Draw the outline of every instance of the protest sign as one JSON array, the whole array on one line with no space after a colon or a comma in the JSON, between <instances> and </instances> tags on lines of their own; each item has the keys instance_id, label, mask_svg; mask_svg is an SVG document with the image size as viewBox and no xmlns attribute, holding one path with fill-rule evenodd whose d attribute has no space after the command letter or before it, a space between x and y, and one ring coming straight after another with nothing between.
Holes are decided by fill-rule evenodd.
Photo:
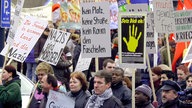
<instances>
[{"instance_id":1,"label":"protest sign","mask_svg":"<svg viewBox=\"0 0 192 108\"><path fill-rule=\"evenodd\" d=\"M191 40L192 38L192 11L190 10L179 10L181 11L176 11L174 12L175 24L175 30L176 28L175 35L175 41L178 42L186 42Z\"/></svg>"},{"instance_id":2,"label":"protest sign","mask_svg":"<svg viewBox=\"0 0 192 108\"><path fill-rule=\"evenodd\" d=\"M192 60L192 41L190 41L189 47L188 47L184 57L183 58L182 63L184 63L191 62Z\"/></svg>"},{"instance_id":3,"label":"protest sign","mask_svg":"<svg viewBox=\"0 0 192 108\"><path fill-rule=\"evenodd\" d=\"M46 107L47 108L74 108L75 104L75 101L71 98L65 94L63 93L58 92L51 90L50 89L47 102Z\"/></svg>"},{"instance_id":4,"label":"protest sign","mask_svg":"<svg viewBox=\"0 0 192 108\"><path fill-rule=\"evenodd\" d=\"M28 16L29 17L26 17L24 21L23 21L21 25L18 29L15 36L13 45L11 46L9 50L8 49L8 43L5 47L1 52L1 54L5 56L8 50L8 57L15 60L20 62L24 62L26 58L30 52L41 35L46 27L48 23L49 22L33 18Z\"/></svg>"},{"instance_id":5,"label":"protest sign","mask_svg":"<svg viewBox=\"0 0 192 108\"><path fill-rule=\"evenodd\" d=\"M127 12L147 12L148 10L148 4L143 4L145 3L141 4L132 4L126 5Z\"/></svg>"},{"instance_id":6,"label":"protest sign","mask_svg":"<svg viewBox=\"0 0 192 108\"><path fill-rule=\"evenodd\" d=\"M20 18L23 19L27 16L32 16L39 19L48 21L52 21L52 3L48 3L47 5L43 6L36 7L30 8L23 8L20 15ZM14 4L12 2L11 7L11 12L12 14L16 11L14 9L16 8Z\"/></svg>"},{"instance_id":7,"label":"protest sign","mask_svg":"<svg viewBox=\"0 0 192 108\"><path fill-rule=\"evenodd\" d=\"M118 19L119 24L118 35L120 40L119 47L119 56L120 66L124 66L123 67L128 65L129 67L140 68L145 68L146 58L145 54L146 46L146 15L147 17L146 13L137 13L133 14L127 13L119 13L119 21Z\"/></svg>"},{"instance_id":8,"label":"protest sign","mask_svg":"<svg viewBox=\"0 0 192 108\"><path fill-rule=\"evenodd\" d=\"M43 48L40 54L39 59L40 60L48 63L54 65L56 65L58 62L62 53L63 53L63 50L69 38L70 34L70 33L55 29L52 29L49 34L44 46L43 47Z\"/></svg>"},{"instance_id":9,"label":"protest sign","mask_svg":"<svg viewBox=\"0 0 192 108\"><path fill-rule=\"evenodd\" d=\"M110 4L110 19L111 17L110 25L110 29L117 29L118 27L118 5L116 0L115 1L111 1Z\"/></svg>"},{"instance_id":10,"label":"protest sign","mask_svg":"<svg viewBox=\"0 0 192 108\"><path fill-rule=\"evenodd\" d=\"M79 29L81 28L80 23L80 0L76 0L72 1L68 0L63 0L61 1L60 2L60 6L61 4L60 10L60 14L61 22L59 26L59 28L72 29Z\"/></svg>"},{"instance_id":11,"label":"protest sign","mask_svg":"<svg viewBox=\"0 0 192 108\"><path fill-rule=\"evenodd\" d=\"M23 7L24 1L25 0L18 0L16 5L15 12L13 18L10 19L12 20L11 23L10 28L8 34L8 36L6 42L11 45L14 43L14 39L17 29L19 25L21 11Z\"/></svg>"},{"instance_id":12,"label":"protest sign","mask_svg":"<svg viewBox=\"0 0 192 108\"><path fill-rule=\"evenodd\" d=\"M81 53L78 60L77 64L75 68L75 71L81 71L88 70L91 62L92 58L82 58L82 53Z\"/></svg>"},{"instance_id":13,"label":"protest sign","mask_svg":"<svg viewBox=\"0 0 192 108\"><path fill-rule=\"evenodd\" d=\"M95 2L93 3L89 2L87 3L82 3L81 6L81 46L82 56L83 58L88 57L88 58L97 57L110 57L111 55L111 46L110 27L109 25L110 21L110 17L109 2Z\"/></svg>"},{"instance_id":14,"label":"protest sign","mask_svg":"<svg viewBox=\"0 0 192 108\"><path fill-rule=\"evenodd\" d=\"M149 54L152 53L156 53L156 47L157 43L155 42L158 42L154 40L157 40L157 35L155 38L154 31L154 13L152 12L148 12L147 15L147 23L146 27L147 25L146 32L146 50Z\"/></svg>"},{"instance_id":15,"label":"protest sign","mask_svg":"<svg viewBox=\"0 0 192 108\"><path fill-rule=\"evenodd\" d=\"M175 32L175 25L173 12L174 10L173 5L173 1L171 0L153 0L153 4L154 8L153 6L154 12L153 10L154 14L155 28L155 30L159 33L170 33Z\"/></svg>"}]
</instances>

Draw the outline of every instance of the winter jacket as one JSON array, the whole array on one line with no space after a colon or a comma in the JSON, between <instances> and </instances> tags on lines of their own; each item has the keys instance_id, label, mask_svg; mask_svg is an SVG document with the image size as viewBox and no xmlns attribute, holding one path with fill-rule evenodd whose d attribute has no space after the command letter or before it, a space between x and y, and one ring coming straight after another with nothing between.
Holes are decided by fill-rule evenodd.
<instances>
[{"instance_id":1,"label":"winter jacket","mask_svg":"<svg viewBox=\"0 0 192 108\"><path fill-rule=\"evenodd\" d=\"M75 107L73 108L84 108L85 107L88 100L90 96L90 92L89 94L87 90L87 92L82 90L79 91L75 93L73 93L69 92L68 95L73 98L75 99Z\"/></svg>"},{"instance_id":2,"label":"winter jacket","mask_svg":"<svg viewBox=\"0 0 192 108\"><path fill-rule=\"evenodd\" d=\"M37 42L34 47L34 54L35 58L38 58L41 52L46 41L48 37L47 35L42 34L38 41Z\"/></svg>"},{"instance_id":3,"label":"winter jacket","mask_svg":"<svg viewBox=\"0 0 192 108\"><path fill-rule=\"evenodd\" d=\"M122 82L120 82L116 84L112 84L111 88L112 88L113 95L119 99L121 101L125 108L131 108L131 103L132 105L131 100L132 93L131 90L125 86L124 86Z\"/></svg>"},{"instance_id":4,"label":"winter jacket","mask_svg":"<svg viewBox=\"0 0 192 108\"><path fill-rule=\"evenodd\" d=\"M114 96L111 96L110 98L104 101L103 106L99 107L102 108L124 108L124 107L119 99Z\"/></svg>"},{"instance_id":5,"label":"winter jacket","mask_svg":"<svg viewBox=\"0 0 192 108\"><path fill-rule=\"evenodd\" d=\"M27 57L25 61L27 63L35 63L34 50L33 48Z\"/></svg>"},{"instance_id":6,"label":"winter jacket","mask_svg":"<svg viewBox=\"0 0 192 108\"><path fill-rule=\"evenodd\" d=\"M19 77L20 76L18 76L14 77L11 81L9 81L2 85L0 85L0 101L3 105L4 108L21 108L22 106L21 90L20 87L21 89L21 81Z\"/></svg>"},{"instance_id":7,"label":"winter jacket","mask_svg":"<svg viewBox=\"0 0 192 108\"><path fill-rule=\"evenodd\" d=\"M145 102L147 103L141 103L140 105L136 105L136 108L156 108L149 102Z\"/></svg>"},{"instance_id":8,"label":"winter jacket","mask_svg":"<svg viewBox=\"0 0 192 108\"><path fill-rule=\"evenodd\" d=\"M159 106L159 108L181 108L179 107L180 105L178 98L176 98L176 99L165 103Z\"/></svg>"},{"instance_id":9,"label":"winter jacket","mask_svg":"<svg viewBox=\"0 0 192 108\"><path fill-rule=\"evenodd\" d=\"M39 108L40 102L41 104L41 101L44 97L44 95L42 91L42 88L39 82L37 84L37 88L36 88L33 96L29 105L29 108Z\"/></svg>"}]
</instances>

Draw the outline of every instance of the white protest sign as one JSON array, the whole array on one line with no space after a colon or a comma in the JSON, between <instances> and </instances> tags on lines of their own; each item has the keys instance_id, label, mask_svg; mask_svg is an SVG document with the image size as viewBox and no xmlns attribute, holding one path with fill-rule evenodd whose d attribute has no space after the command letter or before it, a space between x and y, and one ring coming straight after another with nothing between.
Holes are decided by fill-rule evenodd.
<instances>
[{"instance_id":1,"label":"white protest sign","mask_svg":"<svg viewBox=\"0 0 192 108\"><path fill-rule=\"evenodd\" d=\"M46 107L47 108L74 108L75 105L75 101L71 98L63 93L58 92L51 90L50 89L47 102Z\"/></svg>"},{"instance_id":2,"label":"white protest sign","mask_svg":"<svg viewBox=\"0 0 192 108\"><path fill-rule=\"evenodd\" d=\"M8 46L7 44L3 50L2 50L1 54L5 56L7 52L8 51L8 57L20 62L24 62L24 61L32 49L43 32L46 27L48 23L49 22L33 18L28 16L29 17L26 17L24 21L23 21L21 25L18 29L15 36L13 45L10 47L9 52L8 50Z\"/></svg>"},{"instance_id":3,"label":"white protest sign","mask_svg":"<svg viewBox=\"0 0 192 108\"><path fill-rule=\"evenodd\" d=\"M159 33L170 33L175 32L175 24L173 12L174 11L173 4L173 0L153 0L154 12L153 10L154 14L155 28L155 30Z\"/></svg>"},{"instance_id":4,"label":"white protest sign","mask_svg":"<svg viewBox=\"0 0 192 108\"><path fill-rule=\"evenodd\" d=\"M182 10L180 11L175 11L174 13L175 23L175 27L176 31L175 32L175 36L176 42L186 42L191 40L192 38L192 10Z\"/></svg>"},{"instance_id":5,"label":"white protest sign","mask_svg":"<svg viewBox=\"0 0 192 108\"><path fill-rule=\"evenodd\" d=\"M126 5L127 12L147 12L148 10L148 4L144 3L142 4L132 4Z\"/></svg>"},{"instance_id":6,"label":"white protest sign","mask_svg":"<svg viewBox=\"0 0 192 108\"><path fill-rule=\"evenodd\" d=\"M23 8L21 12L20 16L23 20L26 16L32 16L39 19L43 20L52 21L52 3L48 3L47 5L43 6L36 7L32 8ZM14 12L15 6L12 2L11 6L11 10L12 8L11 13L13 14L15 11Z\"/></svg>"},{"instance_id":7,"label":"white protest sign","mask_svg":"<svg viewBox=\"0 0 192 108\"><path fill-rule=\"evenodd\" d=\"M69 38L70 34L70 33L55 29L52 29L50 32L45 44L46 45L44 45L39 57L39 60L49 63L49 64L56 65L58 62L62 53L63 53L63 50Z\"/></svg>"},{"instance_id":8,"label":"white protest sign","mask_svg":"<svg viewBox=\"0 0 192 108\"><path fill-rule=\"evenodd\" d=\"M81 46L82 57L84 58L101 57L110 57L111 55L111 48L110 31L110 25L109 27L110 19L110 15L109 2L97 2L91 3L93 2L89 2L87 3L82 3L81 6Z\"/></svg>"},{"instance_id":9,"label":"white protest sign","mask_svg":"<svg viewBox=\"0 0 192 108\"><path fill-rule=\"evenodd\" d=\"M78 60L75 70L76 71L81 71L88 70L91 62L92 58L82 58L82 53L81 53Z\"/></svg>"},{"instance_id":10,"label":"white protest sign","mask_svg":"<svg viewBox=\"0 0 192 108\"><path fill-rule=\"evenodd\" d=\"M14 15L12 19L11 18L11 22L10 29L8 34L7 41L6 39L7 43L9 43L11 45L12 45L14 41L14 37L16 33L17 29L19 25L21 11L23 7L24 1L25 0L17 0L17 2Z\"/></svg>"},{"instance_id":11,"label":"white protest sign","mask_svg":"<svg viewBox=\"0 0 192 108\"><path fill-rule=\"evenodd\" d=\"M146 50L149 54L152 53L156 53L156 47L157 43L156 45L155 40L156 38L157 40L157 36L155 39L154 31L154 13L152 12L148 12L147 15L147 21L146 36Z\"/></svg>"},{"instance_id":12,"label":"white protest sign","mask_svg":"<svg viewBox=\"0 0 192 108\"><path fill-rule=\"evenodd\" d=\"M183 58L182 63L192 62L190 61L192 61L192 39L188 48L184 57Z\"/></svg>"}]
</instances>

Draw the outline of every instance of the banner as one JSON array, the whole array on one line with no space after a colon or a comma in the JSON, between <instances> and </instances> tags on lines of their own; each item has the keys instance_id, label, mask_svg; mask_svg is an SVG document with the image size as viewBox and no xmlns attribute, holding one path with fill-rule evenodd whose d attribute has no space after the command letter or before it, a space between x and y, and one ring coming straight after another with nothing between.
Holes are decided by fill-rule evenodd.
<instances>
[{"instance_id":1,"label":"banner","mask_svg":"<svg viewBox=\"0 0 192 108\"><path fill-rule=\"evenodd\" d=\"M62 53L63 53L64 48L69 38L70 34L70 33L55 29L52 29L49 34L44 46L43 47L43 48L40 54L39 59L40 60L48 63L54 65L56 65L58 62Z\"/></svg>"},{"instance_id":2,"label":"banner","mask_svg":"<svg viewBox=\"0 0 192 108\"><path fill-rule=\"evenodd\" d=\"M82 3L81 6L81 48L82 56L83 58L102 57L110 57L111 55L111 40L109 24L110 22L110 17L109 2L97 2L91 3L93 2L89 2L87 3Z\"/></svg>"},{"instance_id":3,"label":"banner","mask_svg":"<svg viewBox=\"0 0 192 108\"><path fill-rule=\"evenodd\" d=\"M127 66L137 68L145 68L146 58L145 54L146 48L146 15L144 12L143 14L139 13L135 14L125 13L120 13L119 16L119 21L118 19L119 24L118 35L120 40L119 47L119 54L120 66L126 67Z\"/></svg>"},{"instance_id":4,"label":"banner","mask_svg":"<svg viewBox=\"0 0 192 108\"><path fill-rule=\"evenodd\" d=\"M71 98L63 93L58 92L51 90L50 89L47 102L46 107L47 108L74 108L75 105L75 101Z\"/></svg>"},{"instance_id":5,"label":"banner","mask_svg":"<svg viewBox=\"0 0 192 108\"><path fill-rule=\"evenodd\" d=\"M5 56L7 52L8 51L8 57L20 62L24 62L26 58L38 40L46 27L48 23L47 21L40 20L33 17L27 16L18 29L15 36L13 45L10 47L9 52L8 49L8 43L5 47L1 52L1 54Z\"/></svg>"},{"instance_id":6,"label":"banner","mask_svg":"<svg viewBox=\"0 0 192 108\"><path fill-rule=\"evenodd\" d=\"M27 16L32 16L39 19L48 21L52 21L52 3L51 2L47 4L48 5L38 7L30 8L24 8L22 9L20 17L23 19ZM13 14L15 11L14 12L15 6L12 2L11 7L11 11L12 9L11 13Z\"/></svg>"}]
</instances>

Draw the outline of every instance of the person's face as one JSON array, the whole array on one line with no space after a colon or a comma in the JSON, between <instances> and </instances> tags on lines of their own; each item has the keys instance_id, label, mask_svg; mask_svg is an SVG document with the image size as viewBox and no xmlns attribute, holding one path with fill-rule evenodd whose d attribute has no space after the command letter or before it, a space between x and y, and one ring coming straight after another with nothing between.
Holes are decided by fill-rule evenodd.
<instances>
[{"instance_id":1,"label":"person's face","mask_svg":"<svg viewBox=\"0 0 192 108\"><path fill-rule=\"evenodd\" d=\"M186 79L186 84L187 88L192 88L192 77L188 77L190 78L187 80Z\"/></svg>"},{"instance_id":2,"label":"person's face","mask_svg":"<svg viewBox=\"0 0 192 108\"><path fill-rule=\"evenodd\" d=\"M110 87L111 83L107 83L107 85L104 78L96 77L95 75L94 80L94 90L96 95L100 95L104 93L104 91L108 89Z\"/></svg>"},{"instance_id":3,"label":"person's face","mask_svg":"<svg viewBox=\"0 0 192 108\"><path fill-rule=\"evenodd\" d=\"M141 92L137 91L135 93L135 102L136 104L140 104L146 102L148 99L148 97Z\"/></svg>"},{"instance_id":4,"label":"person's face","mask_svg":"<svg viewBox=\"0 0 192 108\"><path fill-rule=\"evenodd\" d=\"M117 71L115 72L113 72L112 75L112 83L117 83L123 80L123 76L121 72Z\"/></svg>"},{"instance_id":5,"label":"person's face","mask_svg":"<svg viewBox=\"0 0 192 108\"><path fill-rule=\"evenodd\" d=\"M70 91L73 92L77 92L82 88L82 84L81 83L79 79L78 81L78 79L74 77L70 79L70 85L69 83Z\"/></svg>"},{"instance_id":6,"label":"person's face","mask_svg":"<svg viewBox=\"0 0 192 108\"><path fill-rule=\"evenodd\" d=\"M109 63L111 62L107 63L106 67L103 68L109 72L113 71L116 65L115 63Z\"/></svg>"},{"instance_id":7,"label":"person's face","mask_svg":"<svg viewBox=\"0 0 192 108\"><path fill-rule=\"evenodd\" d=\"M173 100L177 98L178 95L177 94L174 90L163 90L162 93L162 102L165 103L166 103Z\"/></svg>"},{"instance_id":8,"label":"person's face","mask_svg":"<svg viewBox=\"0 0 192 108\"><path fill-rule=\"evenodd\" d=\"M39 70L37 74L38 80L41 81L43 76L47 75L45 70Z\"/></svg>"},{"instance_id":9,"label":"person's face","mask_svg":"<svg viewBox=\"0 0 192 108\"><path fill-rule=\"evenodd\" d=\"M9 74L5 69L2 74L2 80L5 81L9 81L9 80L12 76L12 75L11 71Z\"/></svg>"},{"instance_id":10,"label":"person's face","mask_svg":"<svg viewBox=\"0 0 192 108\"><path fill-rule=\"evenodd\" d=\"M153 82L154 82L160 79L160 76L152 72L152 76Z\"/></svg>"},{"instance_id":11,"label":"person's face","mask_svg":"<svg viewBox=\"0 0 192 108\"><path fill-rule=\"evenodd\" d=\"M43 76L41 81L42 91L46 93L48 93L51 88L51 84L48 84L47 81L47 75L46 75L44 76Z\"/></svg>"},{"instance_id":12,"label":"person's face","mask_svg":"<svg viewBox=\"0 0 192 108\"><path fill-rule=\"evenodd\" d=\"M168 76L167 78L166 74L161 74L161 78L160 82L161 86L163 81L167 81L168 80Z\"/></svg>"},{"instance_id":13,"label":"person's face","mask_svg":"<svg viewBox=\"0 0 192 108\"><path fill-rule=\"evenodd\" d=\"M186 77L186 75L183 70L178 69L177 72L178 81L181 82L179 81L184 81Z\"/></svg>"}]
</instances>

